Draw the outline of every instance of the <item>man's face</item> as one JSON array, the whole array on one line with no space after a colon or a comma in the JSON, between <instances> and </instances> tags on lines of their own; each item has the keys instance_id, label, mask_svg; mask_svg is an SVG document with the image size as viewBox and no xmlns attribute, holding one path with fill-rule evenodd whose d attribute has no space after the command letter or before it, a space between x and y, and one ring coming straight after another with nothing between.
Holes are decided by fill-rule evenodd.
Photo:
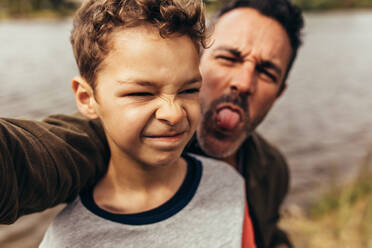
<instances>
[{"instance_id":1,"label":"man's face","mask_svg":"<svg viewBox=\"0 0 372 248\"><path fill-rule=\"evenodd\" d=\"M103 62L103 68L98 74L97 78L96 97L92 99L95 112L103 123L112 154L112 160L135 162L142 165L158 166L171 164L179 159L184 147L192 136L197 126L200 116L199 89L201 85L201 77L199 69L199 56L196 48L190 38L186 36L178 36L162 39L155 28L144 26L124 30L119 30L113 33L112 40L113 49Z\"/></svg>"},{"instance_id":2,"label":"man's face","mask_svg":"<svg viewBox=\"0 0 372 248\"><path fill-rule=\"evenodd\" d=\"M212 46L205 51L201 59L200 67L203 79L203 83L200 94L201 98L202 120L197 130L198 140L203 150L210 155L221 158L225 158L234 154L242 143L264 118L281 93L281 88L292 51L288 35L279 22L263 15L251 8L238 8L223 15L216 24L212 39Z\"/></svg>"}]
</instances>

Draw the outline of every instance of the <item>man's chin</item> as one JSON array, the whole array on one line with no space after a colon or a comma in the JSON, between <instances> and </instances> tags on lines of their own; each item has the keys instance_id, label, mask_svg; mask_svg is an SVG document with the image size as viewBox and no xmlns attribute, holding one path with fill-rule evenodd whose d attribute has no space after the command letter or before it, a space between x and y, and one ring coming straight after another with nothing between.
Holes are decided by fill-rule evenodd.
<instances>
[{"instance_id":1,"label":"man's chin","mask_svg":"<svg viewBox=\"0 0 372 248\"><path fill-rule=\"evenodd\" d=\"M230 156L237 152L243 141L245 140L246 136L247 135L243 134L239 137L237 137L233 139L221 139L212 134L207 134L204 132L197 132L197 136L198 142L202 150L208 155L213 157L222 159Z\"/></svg>"}]
</instances>

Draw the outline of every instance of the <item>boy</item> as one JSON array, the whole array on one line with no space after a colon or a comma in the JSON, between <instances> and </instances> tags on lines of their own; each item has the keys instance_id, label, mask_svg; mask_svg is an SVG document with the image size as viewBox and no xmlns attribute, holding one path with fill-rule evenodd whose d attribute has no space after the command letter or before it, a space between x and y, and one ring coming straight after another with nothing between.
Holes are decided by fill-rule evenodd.
<instances>
[{"instance_id":1,"label":"boy","mask_svg":"<svg viewBox=\"0 0 372 248\"><path fill-rule=\"evenodd\" d=\"M205 158L198 158L184 154L181 158L182 151L194 132L200 117L199 90L202 81L198 67L200 45L204 45L204 20L200 3L196 1L124 0L87 0L75 16L71 41L81 76L73 79L72 86L79 111L88 119L100 119L104 127L111 154L107 173L93 188L84 192L67 206L56 218L45 235L40 247L240 247L254 247L253 233L246 210L243 180L236 171L226 164Z\"/></svg>"}]
</instances>

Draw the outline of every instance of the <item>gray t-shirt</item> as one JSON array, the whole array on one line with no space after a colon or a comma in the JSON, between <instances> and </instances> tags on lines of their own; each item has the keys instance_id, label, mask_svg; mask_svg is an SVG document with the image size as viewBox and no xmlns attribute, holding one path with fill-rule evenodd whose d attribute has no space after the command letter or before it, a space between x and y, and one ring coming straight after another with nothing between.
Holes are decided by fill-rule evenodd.
<instances>
[{"instance_id":1,"label":"gray t-shirt","mask_svg":"<svg viewBox=\"0 0 372 248\"><path fill-rule=\"evenodd\" d=\"M202 248L219 247L242 247L242 231L244 215L245 199L244 181L234 168L223 162L194 155L190 156L186 155L185 158L188 164L187 174L184 182L174 197L160 207L143 213L126 215L114 214L102 210L95 204L91 193L84 194L77 198L71 203L57 216L48 229L40 246L42 248L63 248L78 247L101 248L108 247L112 248L121 247L187 248L194 247Z\"/></svg>"}]
</instances>

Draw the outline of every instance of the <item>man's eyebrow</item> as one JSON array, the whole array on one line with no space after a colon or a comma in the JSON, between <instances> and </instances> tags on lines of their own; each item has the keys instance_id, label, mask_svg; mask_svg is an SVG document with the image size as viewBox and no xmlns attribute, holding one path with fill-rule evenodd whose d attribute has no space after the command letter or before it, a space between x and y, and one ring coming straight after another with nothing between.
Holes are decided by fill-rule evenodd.
<instances>
[{"instance_id":1,"label":"man's eyebrow","mask_svg":"<svg viewBox=\"0 0 372 248\"><path fill-rule=\"evenodd\" d=\"M242 57L242 53L239 49L231 47L225 46L220 46L216 48L215 47L214 51L223 51L228 52L235 56L235 57L240 58ZM282 69L277 65L271 61L269 60L262 60L260 63L261 66L264 67L272 69L279 75L281 76L282 74Z\"/></svg>"},{"instance_id":2,"label":"man's eyebrow","mask_svg":"<svg viewBox=\"0 0 372 248\"><path fill-rule=\"evenodd\" d=\"M223 51L228 52L235 56L236 57L240 57L238 58L242 57L242 53L239 49L231 47L225 46L220 46L216 48L215 47L214 51Z\"/></svg>"},{"instance_id":3,"label":"man's eyebrow","mask_svg":"<svg viewBox=\"0 0 372 248\"><path fill-rule=\"evenodd\" d=\"M280 76L282 75L282 69L278 66L272 62L268 60L262 60L259 64L263 67L267 68L272 69Z\"/></svg>"}]
</instances>

